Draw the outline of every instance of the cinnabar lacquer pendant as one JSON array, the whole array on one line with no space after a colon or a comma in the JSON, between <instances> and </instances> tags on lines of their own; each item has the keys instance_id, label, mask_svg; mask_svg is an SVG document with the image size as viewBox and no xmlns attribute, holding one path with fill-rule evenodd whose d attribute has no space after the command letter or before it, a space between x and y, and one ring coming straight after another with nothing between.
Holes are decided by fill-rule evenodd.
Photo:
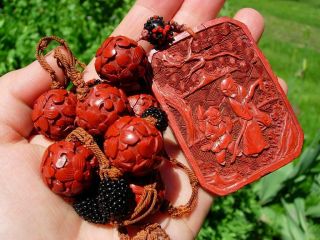
<instances>
[{"instance_id":1,"label":"cinnabar lacquer pendant","mask_svg":"<svg viewBox=\"0 0 320 240\"><path fill-rule=\"evenodd\" d=\"M267 61L256 45L246 26L238 21L227 18L220 18L203 24L194 29L195 38L185 32L177 36L175 41L168 49L160 51L154 51L150 57L153 70L153 91L162 108L167 112L170 125L185 155L197 176L202 186L211 193L217 195L225 195L231 193L290 162L300 154L303 142L303 133L288 101Z\"/></svg>"}]
</instances>

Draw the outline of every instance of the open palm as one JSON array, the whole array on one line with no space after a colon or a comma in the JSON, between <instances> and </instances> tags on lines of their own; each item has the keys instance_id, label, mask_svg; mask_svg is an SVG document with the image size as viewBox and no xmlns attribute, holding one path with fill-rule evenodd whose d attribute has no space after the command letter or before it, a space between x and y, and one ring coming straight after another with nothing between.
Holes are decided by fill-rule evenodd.
<instances>
[{"instance_id":1,"label":"open palm","mask_svg":"<svg viewBox=\"0 0 320 240\"><path fill-rule=\"evenodd\" d=\"M50 75L42 69L37 60L25 68L11 72L1 77L0 84L0 159L1 163L0 176L1 191L0 196L0 239L115 239L119 238L116 229L105 226L91 224L82 220L75 212L72 207L50 191L43 183L40 176L39 165L46 146L51 143L40 136L30 137L33 126L31 119L32 104L37 97L50 87ZM145 21L149 16L160 15L167 19L173 18L178 22L192 27L216 17L223 4L224 0L205 0L201 1L195 0L138 0L112 35L123 35L137 39ZM204 191L200 190L198 203L196 208L188 218L176 219L171 219L164 217L157 219L172 239L193 239L199 230L212 202L212 197ZM161 170L168 189L169 198L176 204L180 204L186 202L191 192L188 181L182 172L172 170L164 166ZM234 18L247 24L254 38L258 41L263 31L263 20L260 14L252 9L241 9ZM175 141L171 131L167 130L165 134L166 142L171 142L166 147L169 155L185 163L186 161ZM47 55L47 60L54 68L59 78L63 78L63 74L57 65L52 55ZM85 71L85 79L90 79L97 76L92 61ZM286 92L286 85L281 79L280 83ZM143 46L148 50L149 46Z\"/></svg>"}]
</instances>

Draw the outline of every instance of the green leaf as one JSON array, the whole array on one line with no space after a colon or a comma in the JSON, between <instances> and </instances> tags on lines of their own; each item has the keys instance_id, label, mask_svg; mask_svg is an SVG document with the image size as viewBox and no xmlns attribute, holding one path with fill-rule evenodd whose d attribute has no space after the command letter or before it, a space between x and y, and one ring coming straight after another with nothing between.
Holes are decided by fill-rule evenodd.
<instances>
[{"instance_id":1,"label":"green leaf","mask_svg":"<svg viewBox=\"0 0 320 240\"><path fill-rule=\"evenodd\" d=\"M308 230L308 223L306 218L305 207L305 203L304 199L300 198L296 198L293 203L288 203L283 199L281 199L283 205L285 209L286 213L285 219L283 223L283 235L284 235L289 239L308 239L309 235Z\"/></svg>"},{"instance_id":2,"label":"green leaf","mask_svg":"<svg viewBox=\"0 0 320 240\"><path fill-rule=\"evenodd\" d=\"M290 239L295 240L302 240L307 239L306 235L304 233L298 225L289 217L287 217L286 220L287 230L289 233Z\"/></svg>"},{"instance_id":3,"label":"green leaf","mask_svg":"<svg viewBox=\"0 0 320 240\"><path fill-rule=\"evenodd\" d=\"M299 219L298 214L295 207L292 203L288 203L283 199L281 199L281 201L285 209L287 214L290 218L295 224L299 225Z\"/></svg>"},{"instance_id":4,"label":"green leaf","mask_svg":"<svg viewBox=\"0 0 320 240\"><path fill-rule=\"evenodd\" d=\"M290 177L290 178L294 178L299 175L306 173L311 168L314 166L316 161L320 154L320 132L318 132L316 136L310 146L305 149L302 154L298 162L295 166L291 176Z\"/></svg>"},{"instance_id":5,"label":"green leaf","mask_svg":"<svg viewBox=\"0 0 320 240\"><path fill-rule=\"evenodd\" d=\"M283 184L288 178L290 176L293 169L293 164L289 164L284 167L266 176L260 180L258 184L260 185L258 194L260 199L261 204L263 205L273 200L273 199L284 186Z\"/></svg>"},{"instance_id":6,"label":"green leaf","mask_svg":"<svg viewBox=\"0 0 320 240\"><path fill-rule=\"evenodd\" d=\"M305 209L305 203L304 199L300 198L296 198L294 201L295 208L298 216L300 226L301 226L305 233L306 232L307 234L308 230Z\"/></svg>"},{"instance_id":7,"label":"green leaf","mask_svg":"<svg viewBox=\"0 0 320 240\"><path fill-rule=\"evenodd\" d=\"M271 226L278 231L281 227L283 218L283 213L277 210L270 207L264 207L261 209L261 213L260 220L266 223Z\"/></svg>"},{"instance_id":8,"label":"green leaf","mask_svg":"<svg viewBox=\"0 0 320 240\"><path fill-rule=\"evenodd\" d=\"M300 220L299 215L296 208L295 208L294 204L288 203L287 204L285 200L281 199L283 205L286 211L287 215L283 217L282 226L282 234L284 239L297 240L306 239L306 235L302 228L300 226ZM298 203L298 205L300 204L302 203Z\"/></svg>"},{"instance_id":9,"label":"green leaf","mask_svg":"<svg viewBox=\"0 0 320 240\"><path fill-rule=\"evenodd\" d=\"M319 205L315 205L307 208L306 213L307 216L315 218L320 218L320 203Z\"/></svg>"}]
</instances>

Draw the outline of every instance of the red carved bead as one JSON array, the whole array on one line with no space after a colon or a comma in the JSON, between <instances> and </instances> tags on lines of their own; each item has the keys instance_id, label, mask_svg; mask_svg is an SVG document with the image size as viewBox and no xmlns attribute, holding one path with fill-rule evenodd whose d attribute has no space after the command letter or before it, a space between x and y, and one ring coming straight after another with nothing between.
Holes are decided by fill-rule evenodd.
<instances>
[{"instance_id":1,"label":"red carved bead","mask_svg":"<svg viewBox=\"0 0 320 240\"><path fill-rule=\"evenodd\" d=\"M129 104L133 111L136 116L141 117L145 110L152 106L155 107L159 107L159 103L157 101L152 95L146 94L136 94L138 95L133 95L128 97Z\"/></svg>"},{"instance_id":2,"label":"red carved bead","mask_svg":"<svg viewBox=\"0 0 320 240\"><path fill-rule=\"evenodd\" d=\"M96 55L95 68L100 77L105 80L110 84L114 86L120 87L127 92L139 91L145 87L146 83L144 79L148 62L147 59L146 54L143 48L139 46L137 42L133 40L123 36L118 36L116 37L110 37L105 40L101 46L97 51Z\"/></svg>"},{"instance_id":3,"label":"red carved bead","mask_svg":"<svg viewBox=\"0 0 320 240\"><path fill-rule=\"evenodd\" d=\"M144 190L144 186L150 185L156 182L155 190L157 191L157 200L154 212L158 210L165 199L165 187L160 174L159 171L152 171L151 173L146 176L142 177L140 177L135 181L133 181L130 185L130 187L135 196L135 201L137 206L141 201L143 196Z\"/></svg>"},{"instance_id":4,"label":"red carved bead","mask_svg":"<svg viewBox=\"0 0 320 240\"><path fill-rule=\"evenodd\" d=\"M107 84L98 84L92 88L84 100L79 100L76 109L76 124L86 130L89 134L94 135L103 135L109 126L115 122L120 116L126 114L128 110L129 105L128 104L127 98L123 91Z\"/></svg>"},{"instance_id":5,"label":"red carved bead","mask_svg":"<svg viewBox=\"0 0 320 240\"><path fill-rule=\"evenodd\" d=\"M133 192L135 196L135 201L137 205L140 203L144 190L144 187L134 184L130 184L130 187Z\"/></svg>"},{"instance_id":6,"label":"red carved bead","mask_svg":"<svg viewBox=\"0 0 320 240\"><path fill-rule=\"evenodd\" d=\"M150 123L143 119L136 117L125 116L116 121L108 130L105 135L104 149L107 157L111 162L110 163L124 172L130 172L135 175L145 175L159 165L161 161L157 155L163 148L163 139L161 133Z\"/></svg>"},{"instance_id":7,"label":"red carved bead","mask_svg":"<svg viewBox=\"0 0 320 240\"><path fill-rule=\"evenodd\" d=\"M65 197L72 197L79 194L90 186L94 174L98 166L98 162L92 151L88 149L79 143L60 141L49 146L44 154L41 165L41 172L43 180L48 187L55 193Z\"/></svg>"},{"instance_id":8,"label":"red carved bead","mask_svg":"<svg viewBox=\"0 0 320 240\"><path fill-rule=\"evenodd\" d=\"M37 131L47 137L54 140L60 140L62 139L75 128L74 123L76 113L76 109L77 99L75 95L63 89L53 89L48 91L43 94L35 101L32 113L32 121L34 122L34 126Z\"/></svg>"}]
</instances>

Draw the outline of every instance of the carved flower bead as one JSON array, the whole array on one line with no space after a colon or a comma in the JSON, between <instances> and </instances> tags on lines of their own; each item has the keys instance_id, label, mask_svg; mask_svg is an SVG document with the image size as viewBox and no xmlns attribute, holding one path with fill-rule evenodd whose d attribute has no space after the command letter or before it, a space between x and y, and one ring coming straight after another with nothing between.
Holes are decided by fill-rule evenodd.
<instances>
[{"instance_id":1,"label":"carved flower bead","mask_svg":"<svg viewBox=\"0 0 320 240\"><path fill-rule=\"evenodd\" d=\"M74 123L76 112L77 97L74 94L69 92L64 89L53 89L48 91L43 94L35 101L32 113L32 121L34 122L34 126L37 131L47 137L54 140L60 140L62 139L75 128Z\"/></svg>"},{"instance_id":2,"label":"carved flower bead","mask_svg":"<svg viewBox=\"0 0 320 240\"><path fill-rule=\"evenodd\" d=\"M115 122L120 116L126 114L128 111L128 102L126 96L122 90L111 86L107 84L98 84L91 89L84 100L79 100L76 109L76 124L86 130L89 134L97 136L98 135L103 135L109 126Z\"/></svg>"},{"instance_id":3,"label":"carved flower bead","mask_svg":"<svg viewBox=\"0 0 320 240\"><path fill-rule=\"evenodd\" d=\"M79 143L60 141L49 146L44 154L41 165L41 171L43 180L48 187L55 193L65 197L72 197L79 194L84 190L89 188L96 170L98 166L98 162L92 151L88 149Z\"/></svg>"},{"instance_id":4,"label":"carved flower bead","mask_svg":"<svg viewBox=\"0 0 320 240\"><path fill-rule=\"evenodd\" d=\"M143 48L139 46L137 42L133 40L123 36L119 36L115 37L110 37L106 39L96 53L95 68L100 77L110 84L114 86L120 87L127 92L139 91L145 87L146 83L144 79L148 62L147 59L146 54Z\"/></svg>"},{"instance_id":5,"label":"carved flower bead","mask_svg":"<svg viewBox=\"0 0 320 240\"><path fill-rule=\"evenodd\" d=\"M111 162L112 165L124 172L128 172L138 176L145 175L159 165L161 161L159 157L157 156L163 148L163 139L161 133L150 123L143 119L136 117L125 116L116 121L108 130L105 135L104 149L107 157Z\"/></svg>"},{"instance_id":6,"label":"carved flower bead","mask_svg":"<svg viewBox=\"0 0 320 240\"><path fill-rule=\"evenodd\" d=\"M128 100L131 107L133 111L136 116L141 117L142 115L145 111L146 110L151 107L159 107L159 103L157 101L152 95L146 94L139 94L137 95L133 95L128 97Z\"/></svg>"}]
</instances>

